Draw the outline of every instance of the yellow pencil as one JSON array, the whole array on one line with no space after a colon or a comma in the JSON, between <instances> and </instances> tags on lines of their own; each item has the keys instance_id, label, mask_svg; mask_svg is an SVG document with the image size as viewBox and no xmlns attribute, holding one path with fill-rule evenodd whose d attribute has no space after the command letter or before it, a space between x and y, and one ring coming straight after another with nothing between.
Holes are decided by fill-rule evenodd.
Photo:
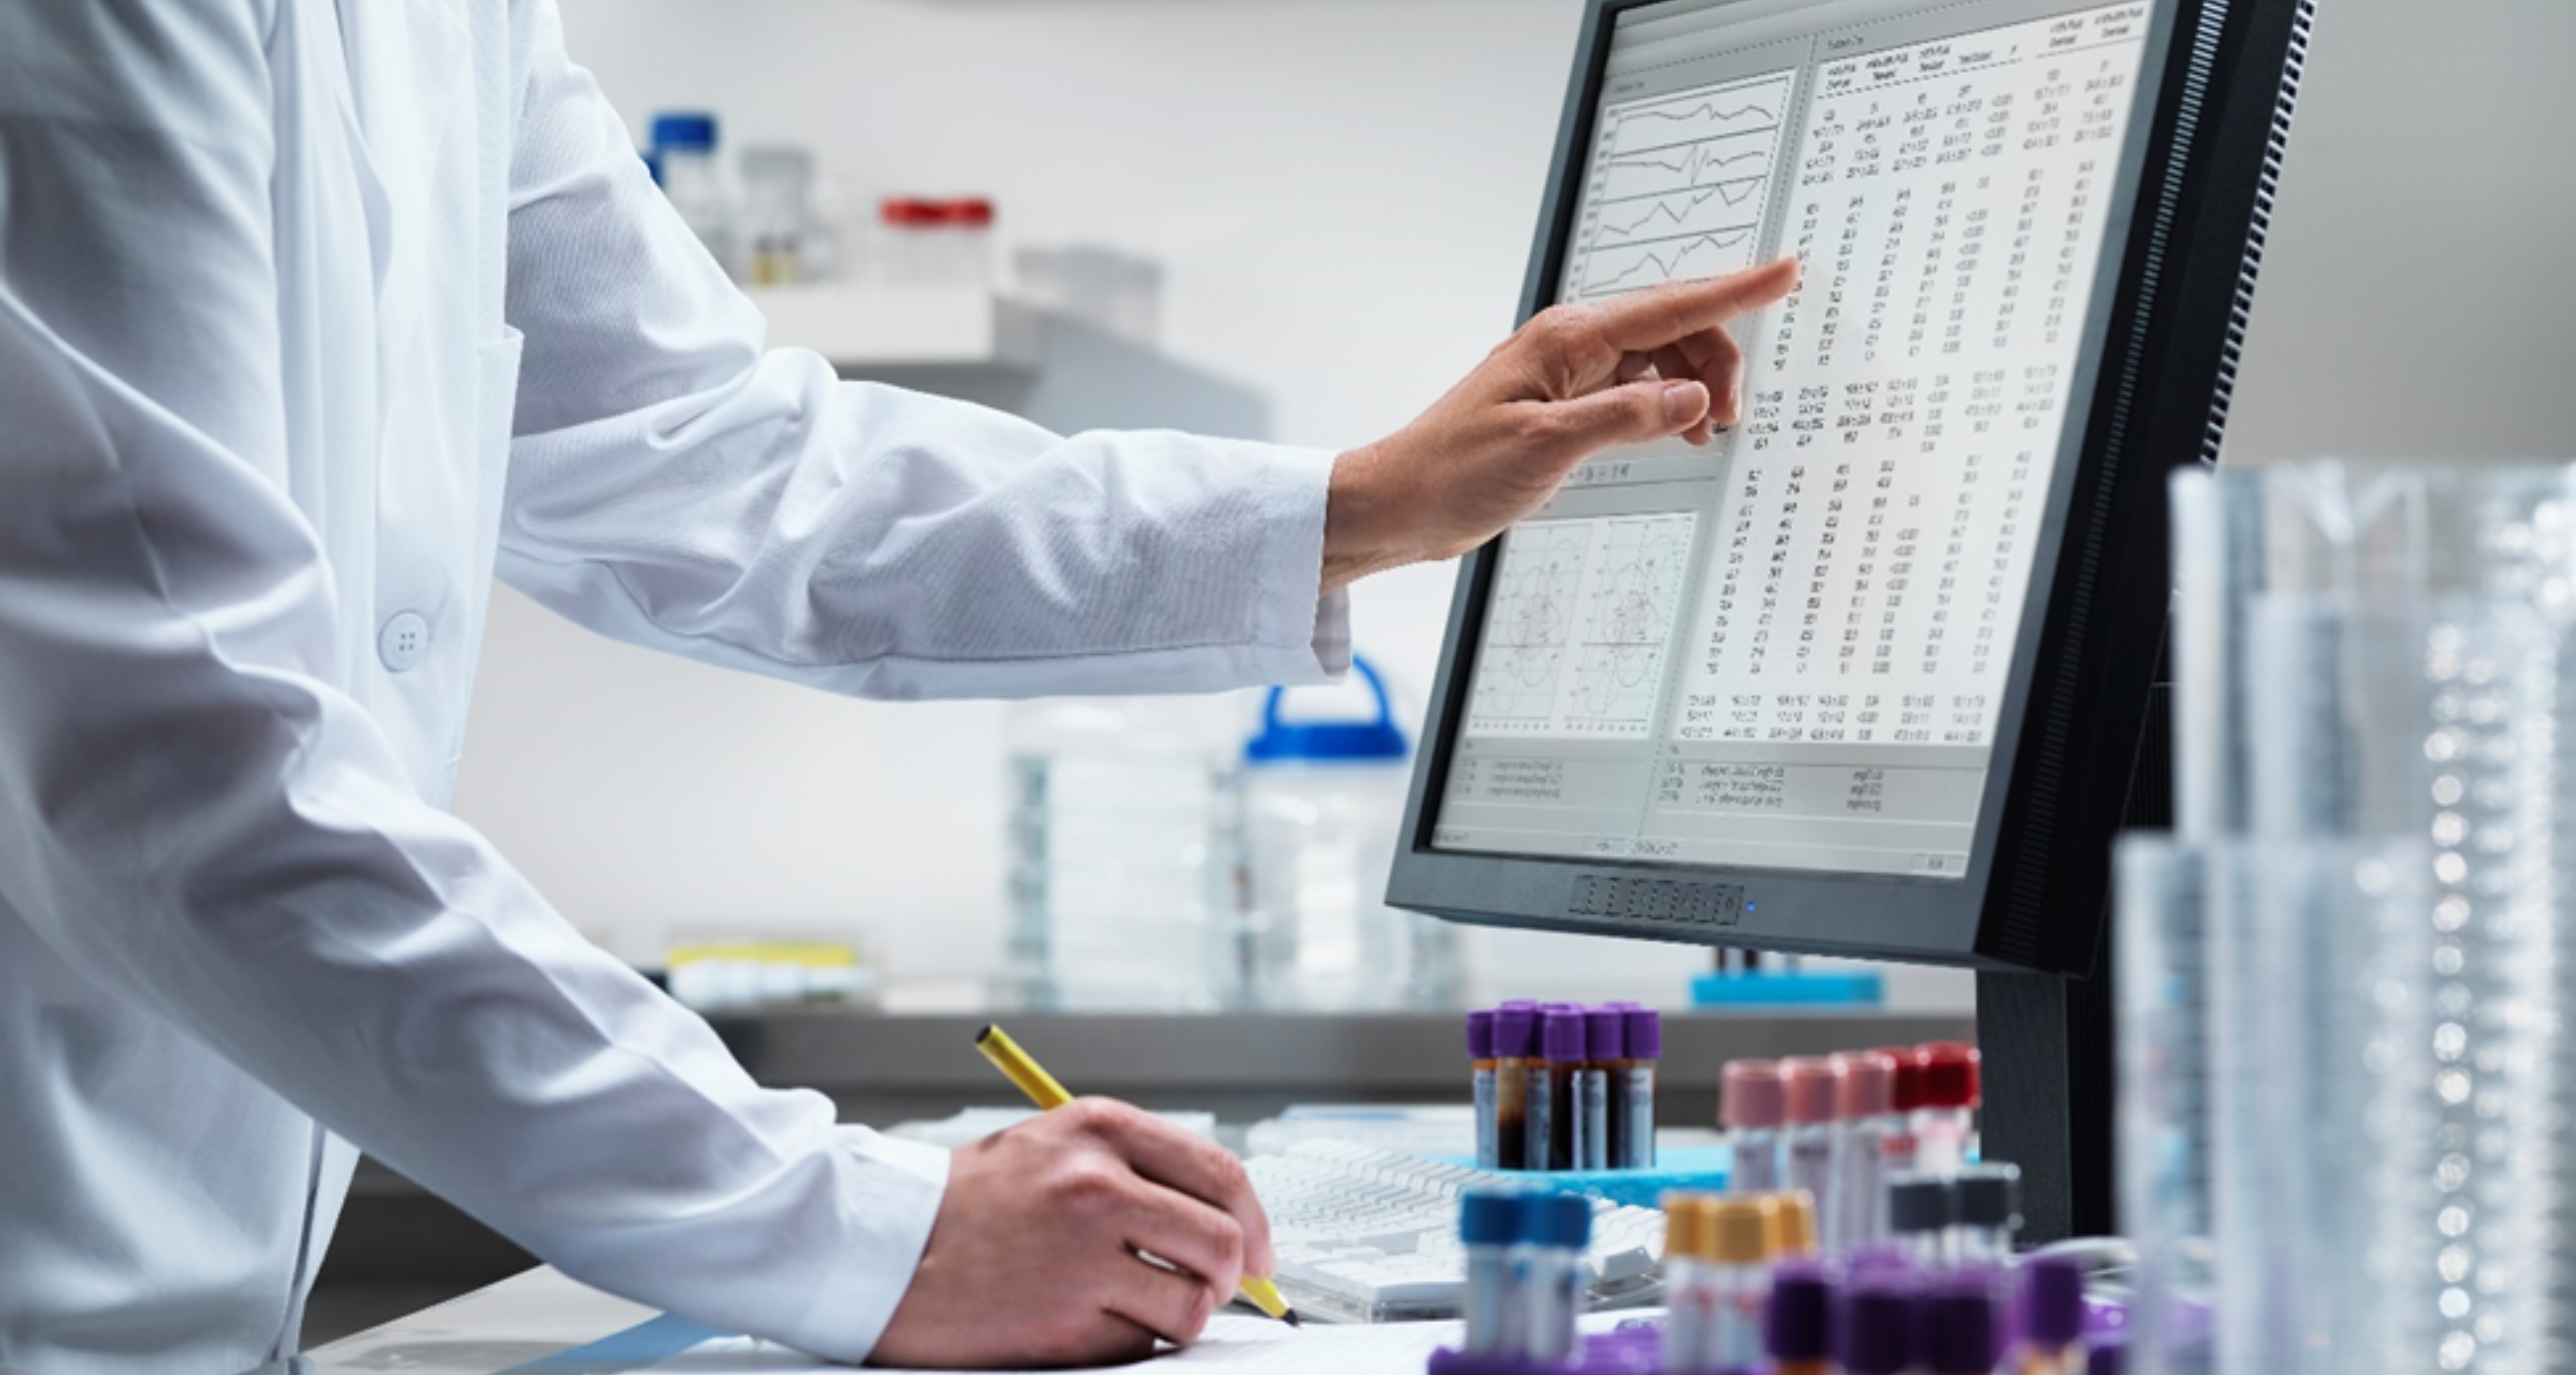
<instances>
[{"instance_id":1,"label":"yellow pencil","mask_svg":"<svg viewBox=\"0 0 2576 1375\"><path fill-rule=\"evenodd\" d=\"M1072 1095L997 1025L987 1025L976 1034L975 1046L1042 1110L1052 1110L1071 1101ZM1295 1326L1303 1324L1270 1279L1242 1276L1238 1288L1243 1297L1269 1316Z\"/></svg>"}]
</instances>

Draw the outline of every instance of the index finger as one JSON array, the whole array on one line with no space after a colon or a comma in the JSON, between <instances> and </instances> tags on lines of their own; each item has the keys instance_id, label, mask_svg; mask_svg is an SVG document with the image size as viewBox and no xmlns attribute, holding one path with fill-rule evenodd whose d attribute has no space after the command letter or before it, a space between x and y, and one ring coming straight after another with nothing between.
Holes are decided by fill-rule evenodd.
<instances>
[{"instance_id":1,"label":"index finger","mask_svg":"<svg viewBox=\"0 0 2576 1375\"><path fill-rule=\"evenodd\" d=\"M1729 319L1783 300L1799 284L1799 261L1790 256L1749 271L1703 281L1668 284L1616 298L1593 307L1593 321L1605 340L1624 352L1647 353L1717 329Z\"/></svg>"},{"instance_id":2,"label":"index finger","mask_svg":"<svg viewBox=\"0 0 2576 1375\"><path fill-rule=\"evenodd\" d=\"M1196 1198L1231 1215L1243 1231L1245 1274L1269 1279L1277 1269L1267 1219L1240 1161L1217 1144L1182 1130L1139 1110L1132 1109L1102 1118L1103 1136L1140 1176Z\"/></svg>"}]
</instances>

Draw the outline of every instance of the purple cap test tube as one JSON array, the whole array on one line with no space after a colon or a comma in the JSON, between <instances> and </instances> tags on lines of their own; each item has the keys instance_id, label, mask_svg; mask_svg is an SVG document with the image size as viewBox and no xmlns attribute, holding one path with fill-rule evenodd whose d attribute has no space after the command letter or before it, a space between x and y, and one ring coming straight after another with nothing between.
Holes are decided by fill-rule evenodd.
<instances>
[{"instance_id":1,"label":"purple cap test tube","mask_svg":"<svg viewBox=\"0 0 2576 1375\"><path fill-rule=\"evenodd\" d=\"M1880 1275L1855 1277L1838 1308L1837 1349L1847 1375L1896 1375L1914 1368L1916 1351L1917 1287L1909 1276Z\"/></svg>"},{"instance_id":2,"label":"purple cap test tube","mask_svg":"<svg viewBox=\"0 0 2576 1375\"><path fill-rule=\"evenodd\" d=\"M1568 1004L1549 1004L1540 1010L1538 1057L1529 1063L1526 1074L1525 1163L1529 1169L1566 1170L1580 1168L1576 1074L1586 1055L1585 1019L1581 1008Z\"/></svg>"},{"instance_id":3,"label":"purple cap test tube","mask_svg":"<svg viewBox=\"0 0 2576 1375\"><path fill-rule=\"evenodd\" d=\"M1622 1008L1627 1058L1653 1060L1661 1056L1661 1024L1659 1012L1647 1007Z\"/></svg>"},{"instance_id":4,"label":"purple cap test tube","mask_svg":"<svg viewBox=\"0 0 2576 1375\"><path fill-rule=\"evenodd\" d=\"M1494 1057L1496 1015L1491 1009L1470 1011L1467 1018L1467 1041L1471 1064L1471 1085L1478 1169L1501 1169L1499 1081L1498 1067Z\"/></svg>"},{"instance_id":5,"label":"purple cap test tube","mask_svg":"<svg viewBox=\"0 0 2576 1375\"><path fill-rule=\"evenodd\" d=\"M1587 1020L1582 1008L1569 1005L1551 1005L1542 1011L1542 1058L1554 1063L1579 1063L1587 1058Z\"/></svg>"},{"instance_id":6,"label":"purple cap test tube","mask_svg":"<svg viewBox=\"0 0 2576 1375\"><path fill-rule=\"evenodd\" d=\"M1995 1369L1999 1358L1991 1275L1977 1274L1946 1284L1932 1294L1923 1306L1923 1368L1931 1375L1985 1375Z\"/></svg>"},{"instance_id":7,"label":"purple cap test tube","mask_svg":"<svg viewBox=\"0 0 2576 1375\"><path fill-rule=\"evenodd\" d=\"M1830 1322L1831 1286L1823 1272L1811 1264L1791 1263L1777 1270L1764 1317L1765 1349L1776 1364L1821 1364L1831 1358Z\"/></svg>"},{"instance_id":8,"label":"purple cap test tube","mask_svg":"<svg viewBox=\"0 0 2576 1375\"><path fill-rule=\"evenodd\" d=\"M2019 1324L2022 1341L2032 1348L2063 1353L2081 1344L2085 1338L2087 1313L2085 1304L2086 1272L2080 1263L2062 1256L2033 1257L2022 1265Z\"/></svg>"},{"instance_id":9,"label":"purple cap test tube","mask_svg":"<svg viewBox=\"0 0 2576 1375\"><path fill-rule=\"evenodd\" d=\"M1623 1167L1626 1160L1626 1132L1622 1114L1625 1061L1624 1014L1616 1008L1594 1007L1585 1010L1587 1061L1576 1078L1584 1135L1579 1154L1582 1169L1609 1170Z\"/></svg>"},{"instance_id":10,"label":"purple cap test tube","mask_svg":"<svg viewBox=\"0 0 2576 1375\"><path fill-rule=\"evenodd\" d=\"M1588 1009L1585 1015L1588 1056L1594 1062L1606 1062L1625 1058L1624 1015L1620 1009L1606 1007Z\"/></svg>"},{"instance_id":11,"label":"purple cap test tube","mask_svg":"<svg viewBox=\"0 0 2576 1375\"><path fill-rule=\"evenodd\" d=\"M1622 1026L1622 1068L1610 1084L1612 1128L1612 1163L1615 1168L1650 1169L1656 1164L1654 1136L1657 1062L1661 1053L1661 1020L1657 1011L1632 1004L1611 1004L1619 1010Z\"/></svg>"},{"instance_id":12,"label":"purple cap test tube","mask_svg":"<svg viewBox=\"0 0 2576 1375\"><path fill-rule=\"evenodd\" d=\"M1496 1011L1492 1021L1492 1051L1497 1060L1496 1091L1495 1168L1505 1170L1544 1167L1544 1158L1532 1163L1526 1156L1529 1059L1538 1049L1535 1005L1505 1003Z\"/></svg>"}]
</instances>

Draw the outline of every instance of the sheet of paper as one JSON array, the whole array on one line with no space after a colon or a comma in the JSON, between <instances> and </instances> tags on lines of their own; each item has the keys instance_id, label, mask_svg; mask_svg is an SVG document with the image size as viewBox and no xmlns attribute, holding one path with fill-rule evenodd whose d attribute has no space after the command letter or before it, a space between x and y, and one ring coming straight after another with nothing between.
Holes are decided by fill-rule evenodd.
<instances>
[{"instance_id":1,"label":"sheet of paper","mask_svg":"<svg viewBox=\"0 0 2576 1375\"><path fill-rule=\"evenodd\" d=\"M1228 1313L1213 1317L1200 1343L1167 1351L1137 1366L1106 1368L1110 1370L1148 1370L1175 1365L1223 1365L1233 1375L1295 1375L1299 1372L1328 1372L1332 1375L1421 1375L1434 1348L1459 1341L1460 1324L1449 1322L1340 1326L1313 1325L1297 1330L1263 1317ZM772 1345L733 1336L709 1341L669 1359L626 1369L632 1375L842 1375L850 1369Z\"/></svg>"}]
</instances>

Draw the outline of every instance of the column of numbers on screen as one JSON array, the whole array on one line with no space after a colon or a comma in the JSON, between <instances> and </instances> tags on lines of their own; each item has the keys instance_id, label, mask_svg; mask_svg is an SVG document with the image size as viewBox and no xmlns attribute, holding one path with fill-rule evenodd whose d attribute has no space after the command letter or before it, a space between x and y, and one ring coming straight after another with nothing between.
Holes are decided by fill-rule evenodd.
<instances>
[{"instance_id":1,"label":"column of numbers on screen","mask_svg":"<svg viewBox=\"0 0 2576 1375\"><path fill-rule=\"evenodd\" d=\"M1782 242L1806 264L1800 290L1778 312L1747 380L1749 409L1712 527L1722 535L1684 662L1674 737L1686 741L1989 744L2069 399L2083 310L2103 248L2099 199L2111 182L2143 41L2145 6L2131 3L1826 64L1817 74L1794 164Z\"/></svg>"}]
</instances>

